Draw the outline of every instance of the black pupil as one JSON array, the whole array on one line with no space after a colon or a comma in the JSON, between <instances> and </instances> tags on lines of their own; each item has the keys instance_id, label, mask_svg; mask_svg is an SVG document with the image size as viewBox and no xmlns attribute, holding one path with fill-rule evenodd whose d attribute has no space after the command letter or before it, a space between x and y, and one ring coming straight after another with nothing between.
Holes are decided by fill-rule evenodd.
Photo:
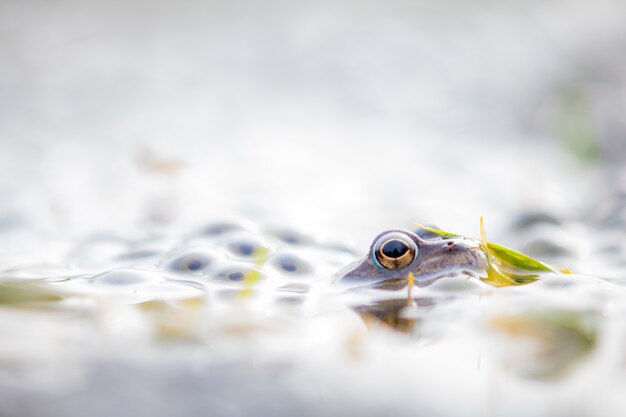
<instances>
[{"instance_id":1,"label":"black pupil","mask_svg":"<svg viewBox=\"0 0 626 417\"><path fill-rule=\"evenodd\" d=\"M405 243L399 240L392 240L385 243L381 249L382 253L389 258L395 258L393 259L399 258L405 254L409 251L409 246Z\"/></svg>"}]
</instances>

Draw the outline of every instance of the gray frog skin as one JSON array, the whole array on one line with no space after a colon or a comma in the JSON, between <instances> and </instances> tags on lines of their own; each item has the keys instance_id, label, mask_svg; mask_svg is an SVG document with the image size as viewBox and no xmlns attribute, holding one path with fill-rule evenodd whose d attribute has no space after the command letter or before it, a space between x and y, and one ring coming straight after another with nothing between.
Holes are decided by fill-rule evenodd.
<instances>
[{"instance_id":1,"label":"gray frog skin","mask_svg":"<svg viewBox=\"0 0 626 417\"><path fill-rule=\"evenodd\" d=\"M348 266L338 273L336 283L350 287L364 287L394 290L404 288L408 283L408 273L413 272L415 285L419 287L427 286L439 279L452 276L463 275L470 277L485 277L488 264L485 254L479 245L478 241L462 237L447 237L443 238L432 234L423 233L421 238L418 234L405 230L396 229L383 232L375 238L367 255L362 259ZM404 243L411 251L413 255L406 253L399 263L394 256L402 253ZM381 256L381 248L386 247L392 258ZM387 246L388 241L399 241L395 243L399 251L393 252L393 245Z\"/></svg>"}]
</instances>

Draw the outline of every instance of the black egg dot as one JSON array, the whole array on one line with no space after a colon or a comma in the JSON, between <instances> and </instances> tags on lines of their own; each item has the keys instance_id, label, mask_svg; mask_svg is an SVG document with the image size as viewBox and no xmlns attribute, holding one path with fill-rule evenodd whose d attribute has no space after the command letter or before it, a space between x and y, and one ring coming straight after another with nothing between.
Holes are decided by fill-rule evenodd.
<instances>
[{"instance_id":1,"label":"black egg dot","mask_svg":"<svg viewBox=\"0 0 626 417\"><path fill-rule=\"evenodd\" d=\"M293 235L287 235L283 237L283 240L287 243L292 244L296 244L300 243L300 239L297 236Z\"/></svg>"},{"instance_id":2,"label":"black egg dot","mask_svg":"<svg viewBox=\"0 0 626 417\"><path fill-rule=\"evenodd\" d=\"M201 262L203 261L196 259L192 259L194 260L190 260L187 265L187 269L191 271L195 271L199 270L204 267L204 262Z\"/></svg>"},{"instance_id":3,"label":"black egg dot","mask_svg":"<svg viewBox=\"0 0 626 417\"><path fill-rule=\"evenodd\" d=\"M302 275L306 274L311 273L314 269L308 262L295 255L291 254L284 253L272 259L272 264L283 272L296 275L302 274Z\"/></svg>"},{"instance_id":4,"label":"black egg dot","mask_svg":"<svg viewBox=\"0 0 626 417\"><path fill-rule=\"evenodd\" d=\"M228 275L229 279L233 281L240 281L244 278L244 274L245 273L237 271L239 272L233 272L229 274Z\"/></svg>"},{"instance_id":5,"label":"black egg dot","mask_svg":"<svg viewBox=\"0 0 626 417\"><path fill-rule=\"evenodd\" d=\"M282 269L288 272L294 272L298 269L297 265L293 260L289 259L285 259L281 260L280 265Z\"/></svg>"},{"instance_id":6,"label":"black egg dot","mask_svg":"<svg viewBox=\"0 0 626 417\"><path fill-rule=\"evenodd\" d=\"M382 252L386 257L395 259L401 257L409 251L409 247L406 243L399 240L394 239L389 241L385 243L381 249Z\"/></svg>"},{"instance_id":7,"label":"black egg dot","mask_svg":"<svg viewBox=\"0 0 626 417\"><path fill-rule=\"evenodd\" d=\"M248 256L252 255L254 253L255 249L255 245L251 243L241 243L238 248L241 255Z\"/></svg>"},{"instance_id":8,"label":"black egg dot","mask_svg":"<svg viewBox=\"0 0 626 417\"><path fill-rule=\"evenodd\" d=\"M227 245L230 252L235 255L241 257L252 257L260 253L264 247L261 243L253 240L245 239L239 239L231 242Z\"/></svg>"},{"instance_id":9,"label":"black egg dot","mask_svg":"<svg viewBox=\"0 0 626 417\"><path fill-rule=\"evenodd\" d=\"M173 269L177 271L186 272L196 272L201 270L206 267L209 263L208 259L195 256L191 255L188 255L181 258L173 265Z\"/></svg>"}]
</instances>

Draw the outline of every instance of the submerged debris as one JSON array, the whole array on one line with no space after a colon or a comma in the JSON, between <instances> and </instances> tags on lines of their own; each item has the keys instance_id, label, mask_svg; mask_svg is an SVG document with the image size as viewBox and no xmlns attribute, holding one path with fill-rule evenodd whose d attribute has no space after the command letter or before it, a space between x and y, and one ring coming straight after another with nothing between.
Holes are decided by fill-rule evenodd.
<instances>
[{"instance_id":1,"label":"submerged debris","mask_svg":"<svg viewBox=\"0 0 626 417\"><path fill-rule=\"evenodd\" d=\"M555 309L533 310L517 314L497 315L491 317L488 323L493 330L507 336L501 349L505 367L525 377L539 379L556 379L564 376L591 353L597 344L599 332L598 325L599 315L593 312Z\"/></svg>"}]
</instances>

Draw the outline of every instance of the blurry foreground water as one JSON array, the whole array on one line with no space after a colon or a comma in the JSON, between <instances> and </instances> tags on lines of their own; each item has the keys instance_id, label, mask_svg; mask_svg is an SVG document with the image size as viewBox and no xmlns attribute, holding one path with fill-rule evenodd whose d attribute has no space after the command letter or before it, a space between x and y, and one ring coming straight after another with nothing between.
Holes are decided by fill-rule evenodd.
<instances>
[{"instance_id":1,"label":"blurry foreground water","mask_svg":"<svg viewBox=\"0 0 626 417\"><path fill-rule=\"evenodd\" d=\"M0 358L0 415L48 416L272 415L500 415L566 416L624 415L625 390L626 176L626 9L621 1L469 2L443 2L180 2L3 2L0 6ZM364 254L372 238L383 229L431 222L470 236L478 236L478 216L485 215L490 239L575 271L575 275L553 275L531 285L498 289L454 278L412 293L415 300L399 315L404 334L360 316L351 307L374 305L397 309L398 294L339 295L330 284L336 271ZM259 253L267 254L267 263L255 263Z\"/></svg>"}]
</instances>

